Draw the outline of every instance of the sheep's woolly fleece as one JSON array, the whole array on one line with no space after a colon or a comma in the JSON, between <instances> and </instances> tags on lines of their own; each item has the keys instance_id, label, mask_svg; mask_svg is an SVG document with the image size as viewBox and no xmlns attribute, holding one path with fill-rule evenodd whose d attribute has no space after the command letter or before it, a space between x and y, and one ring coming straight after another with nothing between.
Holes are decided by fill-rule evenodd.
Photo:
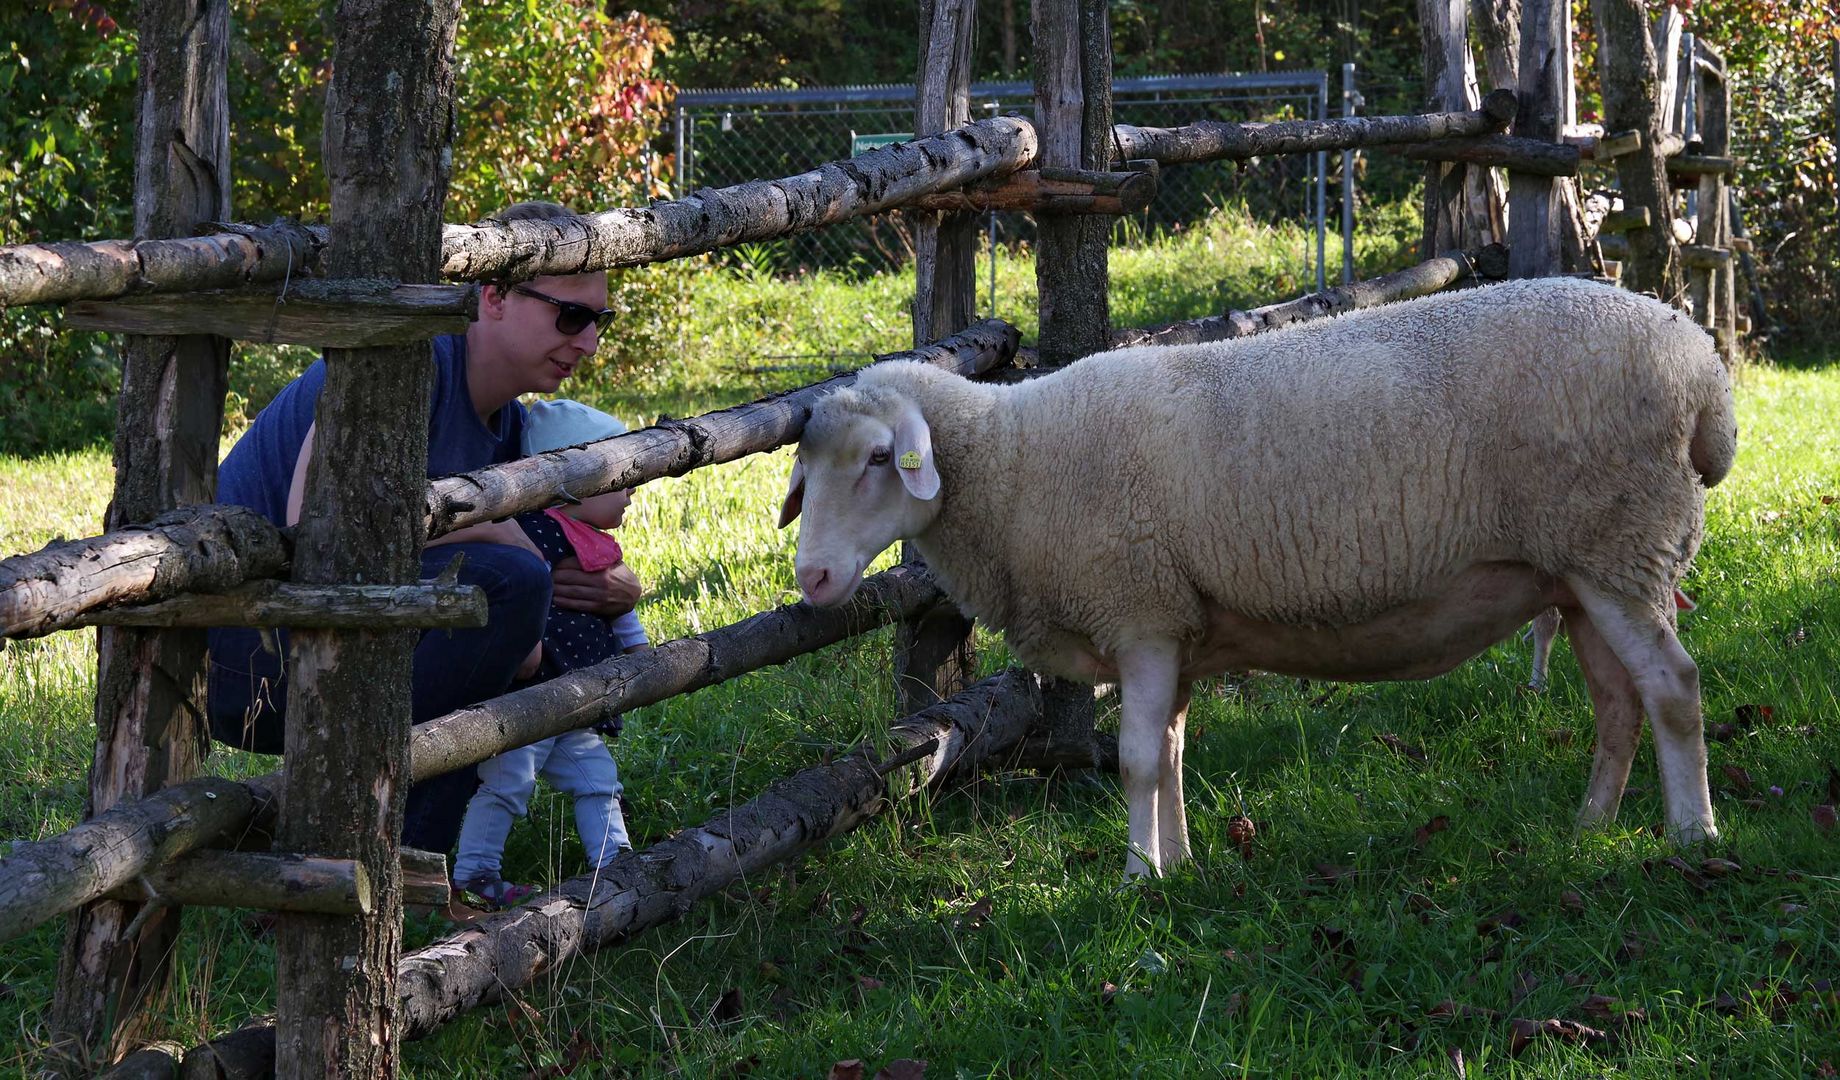
<instances>
[{"instance_id":1,"label":"sheep's woolly fleece","mask_svg":"<svg viewBox=\"0 0 1840 1080\"><path fill-rule=\"evenodd\" d=\"M804 436L808 446L836 437L857 413L888 419L903 398L918 403L930 429L942 490L936 516L914 540L946 589L966 611L1006 631L1018 656L1053 672L1072 636L1104 653L1131 634L1202 635L1211 604L1257 620L1306 627L1350 626L1401 606L1456 568L1492 561L1524 563L1552 577L1574 575L1612 593L1664 605L1700 542L1704 492L1730 469L1736 438L1729 381L1709 338L1683 314L1655 300L1585 281L1543 278L1433 296L1236 341L1099 353L1051 376L1011 386L977 384L918 362L876 365L816 408Z\"/></svg>"}]
</instances>

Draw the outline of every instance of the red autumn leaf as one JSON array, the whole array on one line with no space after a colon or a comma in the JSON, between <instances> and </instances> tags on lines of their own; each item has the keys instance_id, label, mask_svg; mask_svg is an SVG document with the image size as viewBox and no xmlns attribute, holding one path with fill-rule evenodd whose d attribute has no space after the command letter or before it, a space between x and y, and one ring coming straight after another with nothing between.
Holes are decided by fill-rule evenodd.
<instances>
[{"instance_id":1,"label":"red autumn leaf","mask_svg":"<svg viewBox=\"0 0 1840 1080\"><path fill-rule=\"evenodd\" d=\"M864 1065L860 1059L846 1059L833 1064L828 1075L828 1080L862 1080L864 1073Z\"/></svg>"},{"instance_id":2,"label":"red autumn leaf","mask_svg":"<svg viewBox=\"0 0 1840 1080\"><path fill-rule=\"evenodd\" d=\"M927 1064L925 1059L896 1059L889 1062L876 1072L873 1080L923 1080Z\"/></svg>"}]
</instances>

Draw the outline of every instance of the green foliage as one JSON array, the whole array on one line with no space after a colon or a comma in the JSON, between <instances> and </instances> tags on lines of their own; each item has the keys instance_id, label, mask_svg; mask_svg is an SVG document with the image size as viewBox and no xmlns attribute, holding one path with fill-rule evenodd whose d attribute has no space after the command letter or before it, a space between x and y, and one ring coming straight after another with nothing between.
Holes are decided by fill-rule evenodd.
<instances>
[{"instance_id":1,"label":"green foliage","mask_svg":"<svg viewBox=\"0 0 1840 1080\"><path fill-rule=\"evenodd\" d=\"M132 125L136 73L134 35L120 31L113 18L95 4L0 4L0 135L0 244L127 235L131 230ZM60 318L35 309L0 311L0 446L31 453L90 444L104 439L113 417L119 375L109 339L97 334L59 334Z\"/></svg>"}]
</instances>

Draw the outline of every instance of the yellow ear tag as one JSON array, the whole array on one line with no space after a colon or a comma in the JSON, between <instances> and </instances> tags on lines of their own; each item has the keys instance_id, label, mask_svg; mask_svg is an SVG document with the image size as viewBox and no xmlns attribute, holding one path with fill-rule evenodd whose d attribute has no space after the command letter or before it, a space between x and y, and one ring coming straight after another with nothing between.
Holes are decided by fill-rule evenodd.
<instances>
[{"instance_id":1,"label":"yellow ear tag","mask_svg":"<svg viewBox=\"0 0 1840 1080\"><path fill-rule=\"evenodd\" d=\"M898 467L907 470L917 470L921 468L922 460L920 453L914 450L910 450L901 454L898 460Z\"/></svg>"}]
</instances>

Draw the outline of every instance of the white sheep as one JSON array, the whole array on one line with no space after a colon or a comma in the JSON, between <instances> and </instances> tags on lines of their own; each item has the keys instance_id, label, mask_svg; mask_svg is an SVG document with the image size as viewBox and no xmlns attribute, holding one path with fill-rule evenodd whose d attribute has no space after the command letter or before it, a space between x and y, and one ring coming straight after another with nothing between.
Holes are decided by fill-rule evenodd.
<instances>
[{"instance_id":1,"label":"white sheep","mask_svg":"<svg viewBox=\"0 0 1840 1080\"><path fill-rule=\"evenodd\" d=\"M1681 313L1652 299L1578 280L1545 278L1429 297L1233 342L1103 352L1021 385L982 385L919 363L878 364L812 410L780 520L805 515L795 565L804 597L820 606L847 600L871 559L899 538L910 538L961 609L1006 632L1012 651L1039 670L1084 681L1119 682L1123 703L1119 761L1129 809L1128 874L1156 873L1190 854L1180 783L1189 681L1233 668L1356 681L1432 678L1477 654L1551 606L1561 609L1596 710L1599 739L1580 823L1610 820L1622 796L1644 708L1653 725L1670 834L1682 842L1714 837L1696 668L1675 635L1672 595L1702 536L1704 490L1728 473L1737 441L1729 381L1708 337Z\"/></svg>"}]
</instances>

